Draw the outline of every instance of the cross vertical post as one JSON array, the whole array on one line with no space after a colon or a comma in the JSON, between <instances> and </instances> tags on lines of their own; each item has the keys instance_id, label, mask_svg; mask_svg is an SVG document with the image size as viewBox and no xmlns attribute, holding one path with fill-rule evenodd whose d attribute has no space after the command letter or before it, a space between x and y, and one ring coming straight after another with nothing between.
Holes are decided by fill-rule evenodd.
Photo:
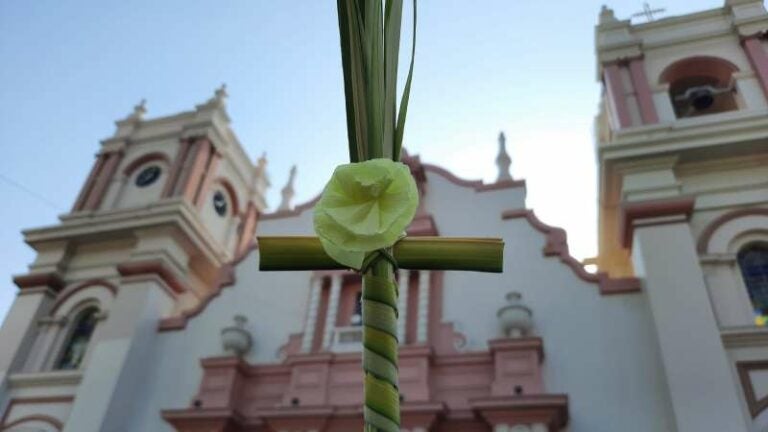
<instances>
[{"instance_id":1,"label":"cross vertical post","mask_svg":"<svg viewBox=\"0 0 768 432\"><path fill-rule=\"evenodd\" d=\"M504 243L499 238L445 238L435 237L401 238L416 211L418 200L415 183L407 167L399 162L414 63L416 23L416 0L413 0L413 40L409 70L398 112L396 105L397 68L403 0L387 0L383 8L381 0L337 0L346 107L350 163L337 168L315 208L314 224L318 237L258 237L261 271L273 271L351 269L361 272L363 280L362 302L364 394L364 419L366 432L400 432L400 395L398 385L398 287L393 274L398 270L458 270L502 272Z\"/></svg>"}]
</instances>

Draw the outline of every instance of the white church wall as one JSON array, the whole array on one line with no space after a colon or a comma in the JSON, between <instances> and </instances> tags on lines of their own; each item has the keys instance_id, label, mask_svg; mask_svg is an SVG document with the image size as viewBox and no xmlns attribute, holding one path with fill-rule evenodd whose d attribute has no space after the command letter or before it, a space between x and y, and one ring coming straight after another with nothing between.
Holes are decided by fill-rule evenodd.
<instances>
[{"instance_id":1,"label":"white church wall","mask_svg":"<svg viewBox=\"0 0 768 432\"><path fill-rule=\"evenodd\" d=\"M432 212L442 235L503 236L505 242L504 273L500 275L463 272L446 272L444 278L444 300L443 320L456 323L456 328L468 338L467 350L487 349L486 341L500 336L496 312L504 303L504 295L510 291L521 291L524 303L533 310L534 333L544 339L544 382L548 392L568 394L571 414L569 431L651 431L674 430L658 348L645 294L601 296L596 284L584 282L556 257L545 258L541 253L547 239L523 218L502 221L501 210L524 207L524 192L522 188L479 193L452 184L435 175L429 175L428 210Z\"/></svg>"},{"instance_id":2,"label":"white church wall","mask_svg":"<svg viewBox=\"0 0 768 432\"><path fill-rule=\"evenodd\" d=\"M136 430L169 431L173 430L158 414L159 409L187 407L197 391L202 375L200 359L225 354L222 350L220 334L221 329L232 324L234 315L242 315L248 318L246 328L253 333L254 343L252 350L245 358L249 363L275 363L280 361L279 352L281 347L289 341L290 334L302 332L310 285L311 272L259 272L258 267L258 250L253 250L236 268L236 281L233 286L224 288L219 295L212 300L200 314L190 319L184 330L160 333L152 361L156 366L152 371L151 388L146 390L148 397L144 400L135 420ZM258 234L290 234L296 231L306 234L311 233L311 210L297 218L259 222Z\"/></svg>"}]
</instances>

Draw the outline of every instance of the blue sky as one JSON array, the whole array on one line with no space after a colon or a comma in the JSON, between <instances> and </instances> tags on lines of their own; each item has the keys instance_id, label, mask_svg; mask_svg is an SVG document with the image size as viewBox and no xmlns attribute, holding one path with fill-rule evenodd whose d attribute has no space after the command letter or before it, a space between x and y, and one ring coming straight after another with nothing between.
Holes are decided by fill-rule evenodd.
<instances>
[{"instance_id":1,"label":"blue sky","mask_svg":"<svg viewBox=\"0 0 768 432\"><path fill-rule=\"evenodd\" d=\"M211 96L213 89L226 82L230 95L228 106L233 128L253 160L266 151L273 187L268 199L274 207L292 164L298 164L297 203L317 195L335 165L346 161L346 139L335 2L312 0L284 1L229 0L225 2L180 0L118 2L110 1L7 0L0 3L0 167L0 303L0 317L4 316L16 293L10 275L24 273L35 253L22 242L21 229L56 224L57 216L69 210L91 166L100 141L114 132L114 120L124 117L140 99L147 98L148 118L188 110ZM567 228L573 254L581 258L596 253L596 179L592 127L600 89L595 78L594 29L602 1L424 0L420 1L417 55L404 145L427 162L443 165L461 177L494 179L497 132L505 130L513 163L513 177L527 179L529 204L544 222ZM724 0L666 0L667 16L721 6ZM642 1L610 1L620 19L642 9Z\"/></svg>"}]
</instances>

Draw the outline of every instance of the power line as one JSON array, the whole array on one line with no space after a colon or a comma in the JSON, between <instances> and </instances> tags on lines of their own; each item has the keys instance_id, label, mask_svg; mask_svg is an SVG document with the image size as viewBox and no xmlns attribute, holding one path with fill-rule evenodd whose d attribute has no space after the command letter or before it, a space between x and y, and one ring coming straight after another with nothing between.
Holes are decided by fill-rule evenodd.
<instances>
[{"instance_id":1,"label":"power line","mask_svg":"<svg viewBox=\"0 0 768 432\"><path fill-rule=\"evenodd\" d=\"M12 186L23 192L36 199L40 202L53 209L57 211L62 211L63 208L64 207L50 200L38 193L30 189L18 182L14 180L9 178L2 174L0 174L0 180L7 184Z\"/></svg>"}]
</instances>

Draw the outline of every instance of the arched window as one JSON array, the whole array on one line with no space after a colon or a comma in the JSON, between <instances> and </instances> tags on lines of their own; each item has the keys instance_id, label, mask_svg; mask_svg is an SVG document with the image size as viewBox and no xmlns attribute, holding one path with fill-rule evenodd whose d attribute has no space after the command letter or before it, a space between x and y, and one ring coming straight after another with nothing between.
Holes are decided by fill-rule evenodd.
<instances>
[{"instance_id":1,"label":"arched window","mask_svg":"<svg viewBox=\"0 0 768 432\"><path fill-rule=\"evenodd\" d=\"M55 365L55 369L60 370L69 370L78 369L81 365L86 353L88 345L98 320L97 317L98 309L95 307L88 307L78 314L72 324L70 334L58 360Z\"/></svg>"},{"instance_id":2,"label":"arched window","mask_svg":"<svg viewBox=\"0 0 768 432\"><path fill-rule=\"evenodd\" d=\"M768 316L768 244L757 243L749 245L744 248L738 253L737 258L744 282L747 288L755 313L763 317Z\"/></svg>"},{"instance_id":3,"label":"arched window","mask_svg":"<svg viewBox=\"0 0 768 432\"><path fill-rule=\"evenodd\" d=\"M733 75L739 68L724 59L702 56L688 58L680 60L667 67L661 75L660 82L669 85L669 93L677 118L684 118L735 110L739 109L739 102L736 97L736 89L734 84Z\"/></svg>"}]
</instances>

